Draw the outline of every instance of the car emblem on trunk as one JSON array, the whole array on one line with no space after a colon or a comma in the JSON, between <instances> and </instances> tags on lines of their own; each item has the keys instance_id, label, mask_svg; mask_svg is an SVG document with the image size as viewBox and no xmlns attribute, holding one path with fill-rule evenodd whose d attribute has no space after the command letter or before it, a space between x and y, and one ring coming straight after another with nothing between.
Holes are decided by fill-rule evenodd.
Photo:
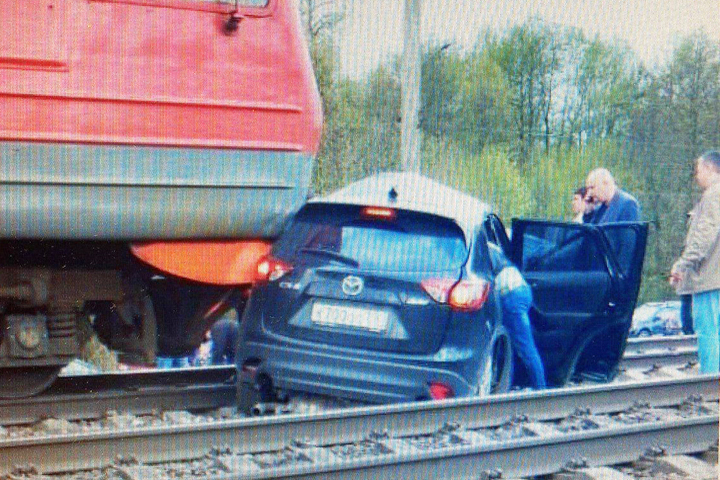
<instances>
[{"instance_id":1,"label":"car emblem on trunk","mask_svg":"<svg viewBox=\"0 0 720 480\"><path fill-rule=\"evenodd\" d=\"M352 275L344 278L342 282L342 291L347 295L355 296L361 293L363 289L363 280L360 278Z\"/></svg>"}]
</instances>

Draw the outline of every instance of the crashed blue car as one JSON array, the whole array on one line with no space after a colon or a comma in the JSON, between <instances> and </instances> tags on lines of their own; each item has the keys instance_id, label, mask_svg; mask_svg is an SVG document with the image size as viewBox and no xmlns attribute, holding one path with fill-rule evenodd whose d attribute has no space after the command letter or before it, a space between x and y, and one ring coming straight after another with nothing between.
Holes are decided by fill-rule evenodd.
<instances>
[{"instance_id":1,"label":"crashed blue car","mask_svg":"<svg viewBox=\"0 0 720 480\"><path fill-rule=\"evenodd\" d=\"M497 246L517 265L532 288L535 300L530 315L534 335L551 385L561 385L578 376L611 380L623 353L638 292L647 235L647 224L632 223L598 226L535 220L513 220L511 242L501 221L484 202L415 173L382 173L351 184L325 197L312 199L300 210L275 243L269 256L258 263L258 280L243 314L238 351L238 387L241 407L275 401L299 391L377 403L435 399L501 392L525 383L524 372L514 357L512 344L502 324L499 297L492 287L495 270L488 253L489 243Z\"/></svg>"}]
</instances>

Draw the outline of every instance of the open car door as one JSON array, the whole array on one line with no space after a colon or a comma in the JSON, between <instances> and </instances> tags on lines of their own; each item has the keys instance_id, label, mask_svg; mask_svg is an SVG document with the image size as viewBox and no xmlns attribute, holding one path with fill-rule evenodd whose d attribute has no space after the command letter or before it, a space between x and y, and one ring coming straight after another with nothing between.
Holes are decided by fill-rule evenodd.
<instances>
[{"instance_id":1,"label":"open car door","mask_svg":"<svg viewBox=\"0 0 720 480\"><path fill-rule=\"evenodd\" d=\"M531 287L534 299L530 314L534 337L543 359L548 378L552 384L561 385L573 378L587 378L599 381L610 380L615 374L624 350L639 289L648 230L647 223L618 223L599 226L559 222L514 219L508 255L522 272Z\"/></svg>"}]
</instances>

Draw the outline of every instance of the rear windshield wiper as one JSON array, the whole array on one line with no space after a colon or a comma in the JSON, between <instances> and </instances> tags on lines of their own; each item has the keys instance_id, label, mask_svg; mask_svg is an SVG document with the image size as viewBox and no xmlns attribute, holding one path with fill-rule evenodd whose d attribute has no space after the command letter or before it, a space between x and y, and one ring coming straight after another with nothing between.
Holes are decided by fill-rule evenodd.
<instances>
[{"instance_id":1,"label":"rear windshield wiper","mask_svg":"<svg viewBox=\"0 0 720 480\"><path fill-rule=\"evenodd\" d=\"M359 267L359 262L356 260L331 250L322 249L305 247L299 250L300 253L306 253L330 258L330 259L345 263L354 267Z\"/></svg>"}]
</instances>

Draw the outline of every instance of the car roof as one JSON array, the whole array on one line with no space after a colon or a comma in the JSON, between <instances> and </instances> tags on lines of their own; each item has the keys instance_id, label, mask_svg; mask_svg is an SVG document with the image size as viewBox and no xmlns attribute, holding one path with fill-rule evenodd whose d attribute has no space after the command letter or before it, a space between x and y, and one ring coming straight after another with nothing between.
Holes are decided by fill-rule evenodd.
<instances>
[{"instance_id":1,"label":"car roof","mask_svg":"<svg viewBox=\"0 0 720 480\"><path fill-rule=\"evenodd\" d=\"M438 182L421 174L409 172L383 172L357 181L327 195L312 199L307 203L345 204L349 205L386 207L436 215L453 220L463 229L466 239L470 239L475 226L482 223L492 210L489 205L472 196Z\"/></svg>"}]
</instances>

